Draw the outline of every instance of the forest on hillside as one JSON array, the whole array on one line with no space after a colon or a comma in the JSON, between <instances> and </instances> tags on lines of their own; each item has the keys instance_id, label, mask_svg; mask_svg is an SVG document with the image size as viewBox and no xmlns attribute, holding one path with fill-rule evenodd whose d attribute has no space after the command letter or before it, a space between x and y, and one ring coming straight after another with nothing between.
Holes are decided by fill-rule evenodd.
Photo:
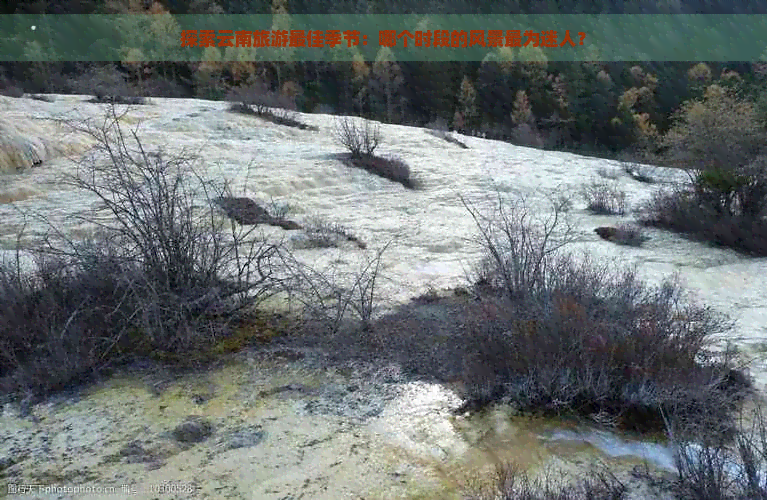
<instances>
[{"instance_id":1,"label":"forest on hillside","mask_svg":"<svg viewBox=\"0 0 767 500\"><path fill-rule=\"evenodd\" d=\"M672 125L675 114L685 101L702 98L706 88L713 83L730 89L767 110L767 63L737 62L527 62L495 56L476 62L397 62L388 48L382 46L373 62L357 56L353 62L146 62L84 63L66 62L0 63L0 92L9 95L24 93L73 93L223 99L242 88L299 111L359 115L389 123L445 128L536 147L577 150L609 155L625 151L658 150L658 140ZM112 0L105 2L86 0L5 1L0 8L2 14L124 13L165 14L392 14L519 14L603 14L628 13L767 14L767 2L635 1L610 0L605 2L508 0L470 3L465 0L432 0L415 5L401 0L342 0L333 2L297 0ZM158 29L173 32L166 24Z\"/></svg>"}]
</instances>

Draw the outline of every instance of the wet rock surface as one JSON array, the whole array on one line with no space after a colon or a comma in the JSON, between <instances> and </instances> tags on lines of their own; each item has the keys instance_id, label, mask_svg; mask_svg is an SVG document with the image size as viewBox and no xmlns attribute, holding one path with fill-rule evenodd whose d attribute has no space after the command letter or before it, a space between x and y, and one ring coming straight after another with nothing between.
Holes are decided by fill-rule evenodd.
<instances>
[{"instance_id":1,"label":"wet rock surface","mask_svg":"<svg viewBox=\"0 0 767 500\"><path fill-rule=\"evenodd\" d=\"M325 366L325 357L316 354L284 357L265 352L240 356L236 364L203 373L168 378L167 374L123 374L83 391L79 399L61 399L31 406L31 416L21 418L17 408L9 405L2 422L10 438L0 443L1 475L15 483L60 484L112 484L143 485L174 481L188 485L186 492L170 498L283 498L298 491L306 498L332 498L372 489L385 492L393 488L418 488L425 484L438 485L428 467L419 467L406 477L389 473L390 463L401 463L409 455L371 432L366 423L377 418L379 430L397 434L386 426L400 424L395 416L381 417L387 404L401 395L402 376L395 370L352 363L342 368ZM139 491L134 498L155 498Z\"/></svg>"},{"instance_id":2,"label":"wet rock surface","mask_svg":"<svg viewBox=\"0 0 767 500\"><path fill-rule=\"evenodd\" d=\"M614 241L618 233L618 229L614 227L599 227L594 229L594 232L602 238L608 241Z\"/></svg>"},{"instance_id":3,"label":"wet rock surface","mask_svg":"<svg viewBox=\"0 0 767 500\"><path fill-rule=\"evenodd\" d=\"M244 428L231 431L219 441L219 445L227 450L243 448L250 448L259 445L266 437L266 432L259 426L252 426Z\"/></svg>"},{"instance_id":4,"label":"wet rock surface","mask_svg":"<svg viewBox=\"0 0 767 500\"><path fill-rule=\"evenodd\" d=\"M8 404L0 422L8 438L0 441L0 475L8 483L62 485L109 485L134 488L130 498L158 498L158 493L145 490L150 485L172 484L176 490L162 493L162 498L236 498L285 499L387 498L420 495L424 498L455 498L463 481L481 471L490 473L496 460L512 460L534 468L553 462L568 471L583 470L598 451L581 448L568 451L556 442L541 440L542 425L511 418L513 411L505 408L468 418L453 414L463 401L448 387L413 379L396 364L361 362L329 363L327 353L305 348L299 356L274 356L286 348L277 346L274 350L238 354L228 365L203 372L178 376L127 373L82 391L78 398L63 398L30 406L31 416L23 418ZM53 496L10 495L8 499L49 498ZM87 498L77 495L54 498Z\"/></svg>"}]
</instances>

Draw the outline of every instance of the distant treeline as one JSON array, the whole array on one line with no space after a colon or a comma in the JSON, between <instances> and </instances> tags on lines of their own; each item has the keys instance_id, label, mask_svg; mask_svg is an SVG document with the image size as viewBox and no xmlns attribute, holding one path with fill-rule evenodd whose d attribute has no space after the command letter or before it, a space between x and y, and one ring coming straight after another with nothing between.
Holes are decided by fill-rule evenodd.
<instances>
[{"instance_id":1,"label":"distant treeline","mask_svg":"<svg viewBox=\"0 0 767 500\"><path fill-rule=\"evenodd\" d=\"M247 62L219 63L164 62L150 63L0 63L0 86L5 92L109 94L224 99L234 87L265 88L300 111L355 114L391 123L436 126L545 148L588 149L604 153L654 146L657 138L670 128L674 113L684 101L701 97L710 83L736 88L746 98L761 103L767 80L767 65L762 63L618 62L522 62L494 55L481 62L395 62L389 48L382 47L374 61L265 63ZM767 13L767 2L735 1L722 2L694 1L673 2L612 0L607 2L502 0L498 1L432 0L415 4L401 0L311 0L246 1L242 0L167 0L163 1L119 0L100 2L86 0L10 1L1 4L2 13L46 13L297 14L320 13L400 14L581 13L667 13L742 14ZM166 24L162 28L163 33L176 33Z\"/></svg>"}]
</instances>

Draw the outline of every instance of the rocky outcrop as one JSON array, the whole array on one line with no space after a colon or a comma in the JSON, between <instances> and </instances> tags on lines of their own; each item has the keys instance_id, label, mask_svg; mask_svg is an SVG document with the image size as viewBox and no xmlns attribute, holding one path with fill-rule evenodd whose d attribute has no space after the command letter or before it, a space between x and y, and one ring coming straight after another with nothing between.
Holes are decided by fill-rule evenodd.
<instances>
[{"instance_id":1,"label":"rocky outcrop","mask_svg":"<svg viewBox=\"0 0 767 500\"><path fill-rule=\"evenodd\" d=\"M603 239L610 241L614 241L618 233L617 228L613 227L599 227L594 230L595 234L596 233Z\"/></svg>"},{"instance_id":2,"label":"rocky outcrop","mask_svg":"<svg viewBox=\"0 0 767 500\"><path fill-rule=\"evenodd\" d=\"M627 225L620 225L617 227L599 227L594 230L601 238L616 244L630 246L640 246L649 239L642 232L642 227L625 224Z\"/></svg>"},{"instance_id":3,"label":"rocky outcrop","mask_svg":"<svg viewBox=\"0 0 767 500\"><path fill-rule=\"evenodd\" d=\"M181 443L191 444L201 442L208 438L213 432L213 425L208 421L202 418L194 416L189 416L184 422L180 424L172 431L172 435L175 440Z\"/></svg>"},{"instance_id":4,"label":"rocky outcrop","mask_svg":"<svg viewBox=\"0 0 767 500\"><path fill-rule=\"evenodd\" d=\"M296 230L301 229L300 225L293 221L274 217L265 209L253 200L245 197L219 197L214 200L216 204L220 206L229 217L242 225L254 225L265 224L280 227L286 230Z\"/></svg>"}]
</instances>

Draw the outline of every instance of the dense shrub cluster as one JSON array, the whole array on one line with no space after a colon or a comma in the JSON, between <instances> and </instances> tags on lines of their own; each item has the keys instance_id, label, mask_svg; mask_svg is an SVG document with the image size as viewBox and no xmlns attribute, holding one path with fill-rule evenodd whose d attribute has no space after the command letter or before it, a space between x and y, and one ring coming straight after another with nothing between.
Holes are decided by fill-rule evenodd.
<instances>
[{"instance_id":1,"label":"dense shrub cluster","mask_svg":"<svg viewBox=\"0 0 767 500\"><path fill-rule=\"evenodd\" d=\"M227 94L226 99L231 102L230 111L245 114L252 114L277 124L307 130L318 130L317 128L300 122L296 117L296 108L295 101L286 96L270 90L264 83L260 82L248 86L232 88Z\"/></svg>"},{"instance_id":2,"label":"dense shrub cluster","mask_svg":"<svg viewBox=\"0 0 767 500\"><path fill-rule=\"evenodd\" d=\"M636 181L648 184L653 184L657 182L654 172L652 167L645 166L634 162L627 161L622 163L622 167L625 173L626 173Z\"/></svg>"},{"instance_id":3,"label":"dense shrub cluster","mask_svg":"<svg viewBox=\"0 0 767 500\"><path fill-rule=\"evenodd\" d=\"M347 117L336 119L335 124L335 136L338 142L349 151L353 159L357 159L373 156L375 151L379 145L381 140L380 126L374 125L370 122L365 120L363 124Z\"/></svg>"},{"instance_id":4,"label":"dense shrub cluster","mask_svg":"<svg viewBox=\"0 0 767 500\"><path fill-rule=\"evenodd\" d=\"M729 330L730 322L710 309L686 302L680 286L671 280L652 288L638 279L634 271L596 262L563 251L573 235L563 223L564 214L556 210L550 219L536 220L524 202L500 203L495 216L485 216L467 204L480 230L480 241L488 255L473 279L480 301L467 309L468 335L477 341L476 358L467 366L466 383L472 386L475 400L489 402L505 396L533 411L613 415L616 425L629 428L663 428L662 413L683 417L714 426L729 421L728 412L734 400L730 361L723 359L715 360L706 349L713 335Z\"/></svg>"},{"instance_id":5,"label":"dense shrub cluster","mask_svg":"<svg viewBox=\"0 0 767 500\"><path fill-rule=\"evenodd\" d=\"M66 123L96 140L94 151L82 160L78 173L64 181L97 199L111 219L107 224L95 213L84 217L101 229L88 241L72 241L59 232L37 249L39 267L30 274L6 264L0 271L0 380L5 389L48 390L103 369L132 355L151 355L191 360L232 332L233 326L257 305L280 291L279 267L281 247L240 226L230 225L213 211L216 198L229 193L225 184L210 182L195 175L193 159L144 150L137 135L120 129L120 116L112 105L102 126L89 123Z\"/></svg>"},{"instance_id":6,"label":"dense shrub cluster","mask_svg":"<svg viewBox=\"0 0 767 500\"><path fill-rule=\"evenodd\" d=\"M691 179L690 186L681 186L657 194L645 208L643 219L644 223L685 233L699 239L760 256L767 255L767 154L764 148L767 143L767 133L755 105L730 90L712 84L707 90L703 99L689 102L678 112L676 123L664 139L667 149L667 159L671 164L686 169Z\"/></svg>"},{"instance_id":7,"label":"dense shrub cluster","mask_svg":"<svg viewBox=\"0 0 767 500\"><path fill-rule=\"evenodd\" d=\"M108 367L127 346L136 353L143 347L134 344L130 327L136 303L129 298L135 278L130 271L106 253L95 248L79 262L71 262L64 259L49 259L38 261L38 271L34 276L24 273L10 263L0 266L0 388L3 392L21 390L37 392L59 389L70 383L78 381Z\"/></svg>"},{"instance_id":8,"label":"dense shrub cluster","mask_svg":"<svg viewBox=\"0 0 767 500\"><path fill-rule=\"evenodd\" d=\"M643 208L640 219L646 225L670 229L719 246L731 248L756 256L767 256L767 220L729 215L717 215L699 201L694 192L682 186L655 192L651 199Z\"/></svg>"},{"instance_id":9,"label":"dense shrub cluster","mask_svg":"<svg viewBox=\"0 0 767 500\"><path fill-rule=\"evenodd\" d=\"M75 77L69 84L72 89L80 93L93 95L91 102L98 103L131 104L137 105L146 103L145 98L139 94L138 89L128 83L126 77L113 66L109 65L102 67L94 66L89 68L82 74Z\"/></svg>"},{"instance_id":10,"label":"dense shrub cluster","mask_svg":"<svg viewBox=\"0 0 767 500\"><path fill-rule=\"evenodd\" d=\"M615 181L609 182L595 180L582 188L582 195L590 211L596 214L603 215L623 215L626 211L626 193L620 189Z\"/></svg>"}]
</instances>

